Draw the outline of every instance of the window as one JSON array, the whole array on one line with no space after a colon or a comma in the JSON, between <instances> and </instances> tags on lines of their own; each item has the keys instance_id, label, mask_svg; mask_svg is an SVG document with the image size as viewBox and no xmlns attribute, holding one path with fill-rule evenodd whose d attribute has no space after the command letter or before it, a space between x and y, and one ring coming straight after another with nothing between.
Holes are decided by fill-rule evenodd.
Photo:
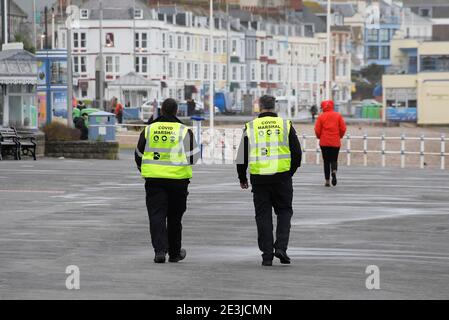
<instances>
[{"instance_id":1,"label":"window","mask_svg":"<svg viewBox=\"0 0 449 320\"><path fill-rule=\"evenodd\" d=\"M261 55L264 56L265 54L265 42L263 41L261 41Z\"/></svg>"},{"instance_id":2,"label":"window","mask_svg":"<svg viewBox=\"0 0 449 320\"><path fill-rule=\"evenodd\" d=\"M367 29L366 34L366 41L371 42L375 42L379 41L379 30L377 29Z\"/></svg>"},{"instance_id":3,"label":"window","mask_svg":"<svg viewBox=\"0 0 449 320\"><path fill-rule=\"evenodd\" d=\"M166 49L166 33L162 33L162 48L165 49Z\"/></svg>"},{"instance_id":4,"label":"window","mask_svg":"<svg viewBox=\"0 0 449 320\"><path fill-rule=\"evenodd\" d=\"M380 41L384 42L388 42L390 41L389 30L390 29L381 29L380 32Z\"/></svg>"},{"instance_id":5,"label":"window","mask_svg":"<svg viewBox=\"0 0 449 320\"><path fill-rule=\"evenodd\" d=\"M148 73L148 58L146 57L136 57L135 60L135 69L137 73L141 73L144 74Z\"/></svg>"},{"instance_id":6,"label":"window","mask_svg":"<svg viewBox=\"0 0 449 320\"><path fill-rule=\"evenodd\" d=\"M379 59L379 47L377 46L368 46L367 49L367 55L368 59Z\"/></svg>"},{"instance_id":7,"label":"window","mask_svg":"<svg viewBox=\"0 0 449 320\"><path fill-rule=\"evenodd\" d=\"M189 52L191 51L191 38L192 37L188 36L186 38L186 51L190 51Z\"/></svg>"},{"instance_id":8,"label":"window","mask_svg":"<svg viewBox=\"0 0 449 320\"><path fill-rule=\"evenodd\" d=\"M265 66L263 65L261 65L261 70L260 68L261 72L261 79L262 81L265 80Z\"/></svg>"},{"instance_id":9,"label":"window","mask_svg":"<svg viewBox=\"0 0 449 320\"><path fill-rule=\"evenodd\" d=\"M245 68L246 67L242 66L240 68L240 80L243 81L245 80Z\"/></svg>"},{"instance_id":10,"label":"window","mask_svg":"<svg viewBox=\"0 0 449 320\"><path fill-rule=\"evenodd\" d=\"M237 42L236 40L232 40L232 46L231 53L233 54L237 54Z\"/></svg>"},{"instance_id":11,"label":"window","mask_svg":"<svg viewBox=\"0 0 449 320\"><path fill-rule=\"evenodd\" d=\"M421 71L424 72L449 72L449 55L431 55L427 56L421 56Z\"/></svg>"},{"instance_id":12,"label":"window","mask_svg":"<svg viewBox=\"0 0 449 320\"><path fill-rule=\"evenodd\" d=\"M177 67L177 77L178 79L182 79L183 77L184 72L182 71L184 71L183 68L183 64L182 62L178 62Z\"/></svg>"},{"instance_id":13,"label":"window","mask_svg":"<svg viewBox=\"0 0 449 320\"><path fill-rule=\"evenodd\" d=\"M74 32L73 35L73 47L77 49L80 48L86 48L86 33L82 32Z\"/></svg>"},{"instance_id":14,"label":"window","mask_svg":"<svg viewBox=\"0 0 449 320\"><path fill-rule=\"evenodd\" d=\"M140 71L139 57L136 57L135 60L135 70L138 74Z\"/></svg>"},{"instance_id":15,"label":"window","mask_svg":"<svg viewBox=\"0 0 449 320\"><path fill-rule=\"evenodd\" d=\"M218 66L216 65L214 65L213 72L213 80L218 80Z\"/></svg>"},{"instance_id":16,"label":"window","mask_svg":"<svg viewBox=\"0 0 449 320\"><path fill-rule=\"evenodd\" d=\"M147 73L148 71L148 58L146 57L141 57L141 72L143 73Z\"/></svg>"},{"instance_id":17,"label":"window","mask_svg":"<svg viewBox=\"0 0 449 320\"><path fill-rule=\"evenodd\" d=\"M178 36L177 39L177 49L179 50L183 50L183 38L182 36Z\"/></svg>"},{"instance_id":18,"label":"window","mask_svg":"<svg viewBox=\"0 0 449 320\"><path fill-rule=\"evenodd\" d=\"M143 19L143 10L141 9L135 9L134 12L134 19Z\"/></svg>"},{"instance_id":19,"label":"window","mask_svg":"<svg viewBox=\"0 0 449 320\"><path fill-rule=\"evenodd\" d=\"M169 37L169 41L168 45L169 49L173 49L174 47L174 39L173 35L170 34Z\"/></svg>"},{"instance_id":20,"label":"window","mask_svg":"<svg viewBox=\"0 0 449 320\"><path fill-rule=\"evenodd\" d=\"M146 33L142 33L141 36L141 46L139 47L143 48L147 48L147 44L148 44L147 40L148 34Z\"/></svg>"},{"instance_id":21,"label":"window","mask_svg":"<svg viewBox=\"0 0 449 320\"><path fill-rule=\"evenodd\" d=\"M222 67L222 80L225 81L227 80L227 67L228 66L224 65Z\"/></svg>"},{"instance_id":22,"label":"window","mask_svg":"<svg viewBox=\"0 0 449 320\"><path fill-rule=\"evenodd\" d=\"M191 80L191 63L187 63L186 66L186 78L187 80Z\"/></svg>"},{"instance_id":23,"label":"window","mask_svg":"<svg viewBox=\"0 0 449 320\"><path fill-rule=\"evenodd\" d=\"M80 40L81 49L82 48L86 48L86 33L80 33L81 42Z\"/></svg>"},{"instance_id":24,"label":"window","mask_svg":"<svg viewBox=\"0 0 449 320\"><path fill-rule=\"evenodd\" d=\"M218 41L216 40L214 40L214 46L213 51L216 55L218 52Z\"/></svg>"},{"instance_id":25,"label":"window","mask_svg":"<svg viewBox=\"0 0 449 320\"><path fill-rule=\"evenodd\" d=\"M209 78L209 69L207 64L205 64L204 67L204 80L208 80Z\"/></svg>"},{"instance_id":26,"label":"window","mask_svg":"<svg viewBox=\"0 0 449 320\"><path fill-rule=\"evenodd\" d=\"M425 17L430 17L432 16L432 12L430 8L420 8L419 11L420 16Z\"/></svg>"},{"instance_id":27,"label":"window","mask_svg":"<svg viewBox=\"0 0 449 320\"><path fill-rule=\"evenodd\" d=\"M139 48L140 46L140 35L139 33L135 33L135 48Z\"/></svg>"},{"instance_id":28,"label":"window","mask_svg":"<svg viewBox=\"0 0 449 320\"><path fill-rule=\"evenodd\" d=\"M390 47L388 46L382 46L381 49L381 59L390 59Z\"/></svg>"},{"instance_id":29,"label":"window","mask_svg":"<svg viewBox=\"0 0 449 320\"><path fill-rule=\"evenodd\" d=\"M174 64L173 62L169 62L168 67L168 77L172 79L173 77L174 79Z\"/></svg>"},{"instance_id":30,"label":"window","mask_svg":"<svg viewBox=\"0 0 449 320\"><path fill-rule=\"evenodd\" d=\"M105 73L112 73L114 72L113 67L113 57L111 56L106 56L105 61L106 67L105 71L107 72Z\"/></svg>"},{"instance_id":31,"label":"window","mask_svg":"<svg viewBox=\"0 0 449 320\"><path fill-rule=\"evenodd\" d=\"M251 81L256 81L256 74L254 65L252 66L251 67Z\"/></svg>"},{"instance_id":32,"label":"window","mask_svg":"<svg viewBox=\"0 0 449 320\"><path fill-rule=\"evenodd\" d=\"M114 60L115 60L115 71L118 75L120 72L120 57L118 56L116 56Z\"/></svg>"},{"instance_id":33,"label":"window","mask_svg":"<svg viewBox=\"0 0 449 320\"><path fill-rule=\"evenodd\" d=\"M228 49L227 41L225 40L223 40L222 43L222 52L223 54L227 53Z\"/></svg>"},{"instance_id":34,"label":"window","mask_svg":"<svg viewBox=\"0 0 449 320\"><path fill-rule=\"evenodd\" d=\"M204 40L204 51L207 52L209 51L209 40L210 39L206 38Z\"/></svg>"},{"instance_id":35,"label":"window","mask_svg":"<svg viewBox=\"0 0 449 320\"><path fill-rule=\"evenodd\" d=\"M89 17L89 10L87 9L81 9L80 12L80 19L88 19Z\"/></svg>"},{"instance_id":36,"label":"window","mask_svg":"<svg viewBox=\"0 0 449 320\"><path fill-rule=\"evenodd\" d=\"M194 64L194 78L195 80L199 80L199 64Z\"/></svg>"},{"instance_id":37,"label":"window","mask_svg":"<svg viewBox=\"0 0 449 320\"><path fill-rule=\"evenodd\" d=\"M73 59L73 71L75 74L82 73L86 73L87 71L86 61L86 57L84 56L75 56Z\"/></svg>"}]
</instances>

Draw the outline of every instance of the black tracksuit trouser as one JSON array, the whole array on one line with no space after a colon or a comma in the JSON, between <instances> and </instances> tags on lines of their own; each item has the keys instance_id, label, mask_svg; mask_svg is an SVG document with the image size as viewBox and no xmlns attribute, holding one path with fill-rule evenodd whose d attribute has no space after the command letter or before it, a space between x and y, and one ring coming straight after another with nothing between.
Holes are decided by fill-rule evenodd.
<instances>
[{"instance_id":1,"label":"black tracksuit trouser","mask_svg":"<svg viewBox=\"0 0 449 320\"><path fill-rule=\"evenodd\" d=\"M272 260L274 256L274 249L278 249L287 251L290 233L291 223L291 218L293 214L292 203L293 195L292 178L282 182L271 184L257 184L252 186L253 198L256 215L256 221L258 233L258 242L259 248L262 252L262 256L263 260ZM274 242L273 231L272 210L273 208L277 217L276 240Z\"/></svg>"},{"instance_id":2,"label":"black tracksuit trouser","mask_svg":"<svg viewBox=\"0 0 449 320\"><path fill-rule=\"evenodd\" d=\"M171 256L177 256L181 250L182 230L182 217L186 210L186 205L188 193L188 183L162 183L146 181L145 187L146 191L146 202L150 224L150 231L152 243L155 253L160 253L167 252Z\"/></svg>"},{"instance_id":3,"label":"black tracksuit trouser","mask_svg":"<svg viewBox=\"0 0 449 320\"><path fill-rule=\"evenodd\" d=\"M338 167L338 159L340 148L338 147L329 147L321 146L323 161L325 178L326 180L330 180L331 171L337 171Z\"/></svg>"}]
</instances>

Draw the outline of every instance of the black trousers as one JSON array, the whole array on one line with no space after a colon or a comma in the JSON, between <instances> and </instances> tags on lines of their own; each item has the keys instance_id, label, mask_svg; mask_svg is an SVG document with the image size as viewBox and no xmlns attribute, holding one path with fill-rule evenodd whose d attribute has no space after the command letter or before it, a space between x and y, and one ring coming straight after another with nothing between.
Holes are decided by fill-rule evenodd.
<instances>
[{"instance_id":1,"label":"black trousers","mask_svg":"<svg viewBox=\"0 0 449 320\"><path fill-rule=\"evenodd\" d=\"M330 179L331 171L337 171L338 167L338 159L340 148L338 147L329 147L321 146L324 168L325 179L328 180Z\"/></svg>"},{"instance_id":2,"label":"black trousers","mask_svg":"<svg viewBox=\"0 0 449 320\"><path fill-rule=\"evenodd\" d=\"M152 243L155 253L168 252L170 256L175 256L179 254L181 248L182 232L182 219L183 215L186 210L186 205L188 193L188 183L158 183L146 181L145 187L146 191L146 202L150 224L150 231Z\"/></svg>"},{"instance_id":3,"label":"black trousers","mask_svg":"<svg viewBox=\"0 0 449 320\"><path fill-rule=\"evenodd\" d=\"M273 184L258 184L252 186L253 197L256 215L256 221L258 233L258 242L259 248L262 252L262 258L265 260L272 260L274 256L274 249L279 249L287 251L290 233L291 223L291 218L293 214L292 203L293 194L292 179L290 178L284 182ZM273 234L272 208L277 216L276 241L274 241Z\"/></svg>"}]
</instances>

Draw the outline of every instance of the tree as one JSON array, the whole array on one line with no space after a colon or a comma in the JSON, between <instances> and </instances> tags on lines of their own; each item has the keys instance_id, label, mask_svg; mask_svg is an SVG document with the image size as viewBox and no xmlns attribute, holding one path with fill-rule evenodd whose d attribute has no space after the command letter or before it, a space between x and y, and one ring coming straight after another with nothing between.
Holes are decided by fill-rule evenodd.
<instances>
[{"instance_id":1,"label":"tree","mask_svg":"<svg viewBox=\"0 0 449 320\"><path fill-rule=\"evenodd\" d=\"M24 50L25 50L34 54L36 50L35 46L33 46L31 42L28 38L28 37L20 33L19 33L15 35L15 42L22 42L24 46Z\"/></svg>"},{"instance_id":2,"label":"tree","mask_svg":"<svg viewBox=\"0 0 449 320\"><path fill-rule=\"evenodd\" d=\"M360 73L362 77L369 81L369 83L375 86L376 85L382 82L382 76L384 73L384 67L376 64L372 64L368 66L362 69L361 69Z\"/></svg>"},{"instance_id":3,"label":"tree","mask_svg":"<svg viewBox=\"0 0 449 320\"><path fill-rule=\"evenodd\" d=\"M356 87L356 91L353 95L353 99L355 100L372 99L374 90L377 85L381 84L382 80L382 77L384 73L384 68L381 66L376 64L372 64L368 66L360 70L360 71L357 75L353 75L352 79Z\"/></svg>"}]
</instances>

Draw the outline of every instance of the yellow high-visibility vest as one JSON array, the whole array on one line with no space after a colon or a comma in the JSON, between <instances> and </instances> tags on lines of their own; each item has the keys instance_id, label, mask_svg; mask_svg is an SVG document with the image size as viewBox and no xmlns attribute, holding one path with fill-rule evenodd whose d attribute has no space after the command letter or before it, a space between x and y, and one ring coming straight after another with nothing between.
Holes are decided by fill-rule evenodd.
<instances>
[{"instance_id":1,"label":"yellow high-visibility vest","mask_svg":"<svg viewBox=\"0 0 449 320\"><path fill-rule=\"evenodd\" d=\"M246 124L246 129L249 142L249 165L251 174L260 175L269 175L289 171L291 167L291 153L289 145L289 135L292 123L279 117L262 117L254 120Z\"/></svg>"},{"instance_id":2,"label":"yellow high-visibility vest","mask_svg":"<svg viewBox=\"0 0 449 320\"><path fill-rule=\"evenodd\" d=\"M144 153L142 158L141 173L144 178L181 179L188 179L192 178L192 168L187 158L183 143L184 139L188 133L188 128L180 123L172 122L157 122L148 126L145 130L146 145Z\"/></svg>"}]
</instances>

